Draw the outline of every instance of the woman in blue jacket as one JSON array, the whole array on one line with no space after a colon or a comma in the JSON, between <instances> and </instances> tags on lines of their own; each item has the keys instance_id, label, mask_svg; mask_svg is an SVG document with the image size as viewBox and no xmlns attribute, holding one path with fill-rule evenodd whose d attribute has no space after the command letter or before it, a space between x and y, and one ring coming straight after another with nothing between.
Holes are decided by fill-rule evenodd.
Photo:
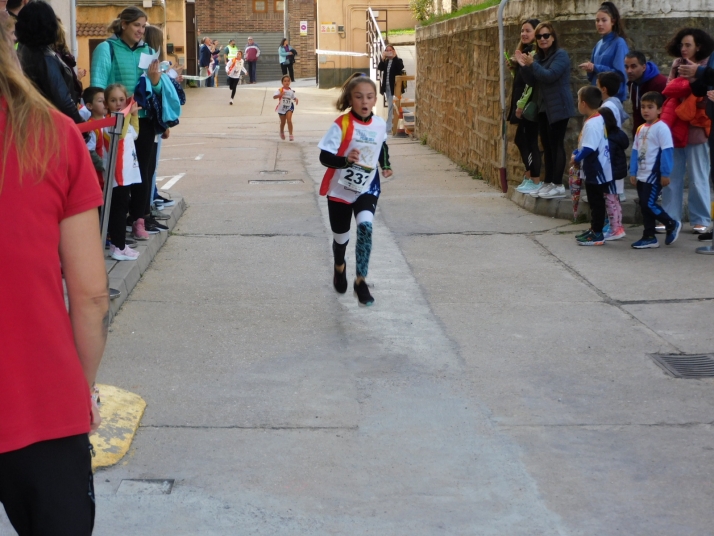
<instances>
[{"instance_id":1,"label":"woman in blue jacket","mask_svg":"<svg viewBox=\"0 0 714 536\"><path fill-rule=\"evenodd\" d=\"M602 37L597 43L593 50L590 61L579 65L579 67L587 72L587 76L592 85L596 85L598 74L602 72L615 72L620 76L621 84L616 96L622 103L627 97L627 78L624 65L625 56L629 51L625 38L624 23L621 18L618 10L612 2L603 2L596 15L596 30Z\"/></svg>"},{"instance_id":2,"label":"woman in blue jacket","mask_svg":"<svg viewBox=\"0 0 714 536\"><path fill-rule=\"evenodd\" d=\"M563 184L563 175L566 164L566 156L564 142L569 119L576 114L570 84L571 61L566 51L559 48L557 35L551 22L541 22L536 29L536 55L532 56L517 50L515 54L516 61L524 68L520 71L526 83L533 87L535 96L531 95L531 100L536 104L540 136L544 151L544 177L540 187L529 192L531 196L549 199L565 197L565 190Z\"/></svg>"}]
</instances>

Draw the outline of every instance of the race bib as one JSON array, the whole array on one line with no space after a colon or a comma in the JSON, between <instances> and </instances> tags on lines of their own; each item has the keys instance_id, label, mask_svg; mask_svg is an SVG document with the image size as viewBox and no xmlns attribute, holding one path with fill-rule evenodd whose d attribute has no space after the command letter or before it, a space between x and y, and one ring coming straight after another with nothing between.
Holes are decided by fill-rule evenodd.
<instances>
[{"instance_id":1,"label":"race bib","mask_svg":"<svg viewBox=\"0 0 714 536\"><path fill-rule=\"evenodd\" d=\"M348 168L340 170L340 174L338 178L338 183L349 190L360 194L364 192L370 183L375 170L375 169L356 164L353 164Z\"/></svg>"},{"instance_id":2,"label":"race bib","mask_svg":"<svg viewBox=\"0 0 714 536\"><path fill-rule=\"evenodd\" d=\"M280 101L278 108L278 114L284 114L291 110L293 102L294 96L294 92L290 90L284 92L281 96Z\"/></svg>"}]
</instances>

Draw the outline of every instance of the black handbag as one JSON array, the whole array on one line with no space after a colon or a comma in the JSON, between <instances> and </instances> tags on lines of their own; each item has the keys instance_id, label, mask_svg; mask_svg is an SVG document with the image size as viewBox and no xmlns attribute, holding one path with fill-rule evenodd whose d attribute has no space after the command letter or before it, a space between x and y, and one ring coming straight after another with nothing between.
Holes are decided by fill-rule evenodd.
<instances>
[{"instance_id":1,"label":"black handbag","mask_svg":"<svg viewBox=\"0 0 714 536\"><path fill-rule=\"evenodd\" d=\"M289 51L293 54L288 56L288 61L290 64L294 64L295 62L295 58L298 54L298 53L295 49L291 47Z\"/></svg>"}]
</instances>

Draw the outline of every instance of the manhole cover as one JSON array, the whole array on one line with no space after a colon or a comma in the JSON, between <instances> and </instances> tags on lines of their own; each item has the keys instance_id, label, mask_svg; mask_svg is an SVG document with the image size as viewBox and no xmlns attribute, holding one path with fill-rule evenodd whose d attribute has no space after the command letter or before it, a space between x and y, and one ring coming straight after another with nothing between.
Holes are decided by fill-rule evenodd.
<instances>
[{"instance_id":1,"label":"manhole cover","mask_svg":"<svg viewBox=\"0 0 714 536\"><path fill-rule=\"evenodd\" d=\"M272 180L250 180L249 183L251 185L267 185L288 184L300 184L304 182L298 179L292 180L282 180L274 179Z\"/></svg>"},{"instance_id":2,"label":"manhole cover","mask_svg":"<svg viewBox=\"0 0 714 536\"><path fill-rule=\"evenodd\" d=\"M264 171L260 171L260 175L276 175L274 176L284 175L288 173L288 171L282 170L262 170Z\"/></svg>"},{"instance_id":3,"label":"manhole cover","mask_svg":"<svg viewBox=\"0 0 714 536\"><path fill-rule=\"evenodd\" d=\"M692 354L688 355L682 354L650 354L654 362L674 377L681 378L701 378L714 377L714 355L710 354Z\"/></svg>"},{"instance_id":4,"label":"manhole cover","mask_svg":"<svg viewBox=\"0 0 714 536\"><path fill-rule=\"evenodd\" d=\"M116 493L120 495L167 495L171 493L174 483L174 479L123 479Z\"/></svg>"}]
</instances>

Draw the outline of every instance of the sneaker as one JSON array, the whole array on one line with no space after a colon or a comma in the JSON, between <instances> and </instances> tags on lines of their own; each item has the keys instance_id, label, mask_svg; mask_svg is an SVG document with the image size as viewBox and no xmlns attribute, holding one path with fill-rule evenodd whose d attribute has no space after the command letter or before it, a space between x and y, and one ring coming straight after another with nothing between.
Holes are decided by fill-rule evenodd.
<instances>
[{"instance_id":1,"label":"sneaker","mask_svg":"<svg viewBox=\"0 0 714 536\"><path fill-rule=\"evenodd\" d=\"M121 295L121 291L111 288L109 290L109 294L110 300L113 300L119 298Z\"/></svg>"},{"instance_id":2,"label":"sneaker","mask_svg":"<svg viewBox=\"0 0 714 536\"><path fill-rule=\"evenodd\" d=\"M644 237L631 245L631 247L635 249L641 249L658 248L659 244L656 237Z\"/></svg>"},{"instance_id":3,"label":"sneaker","mask_svg":"<svg viewBox=\"0 0 714 536\"><path fill-rule=\"evenodd\" d=\"M294 137L291 133L289 136L289 141L292 141L290 142L294 141Z\"/></svg>"},{"instance_id":4,"label":"sneaker","mask_svg":"<svg viewBox=\"0 0 714 536\"><path fill-rule=\"evenodd\" d=\"M533 197L538 198L541 194L546 192L555 186L551 183L542 183L542 182L537 185L539 187L528 193Z\"/></svg>"},{"instance_id":5,"label":"sneaker","mask_svg":"<svg viewBox=\"0 0 714 536\"><path fill-rule=\"evenodd\" d=\"M608 217L606 217L605 220L603 228L603 234L608 234L611 230L610 222Z\"/></svg>"},{"instance_id":6,"label":"sneaker","mask_svg":"<svg viewBox=\"0 0 714 536\"><path fill-rule=\"evenodd\" d=\"M145 225L154 227L159 229L160 232L166 232L170 229L165 225L161 223L160 223L155 219L152 217L148 217L146 221Z\"/></svg>"},{"instance_id":7,"label":"sneaker","mask_svg":"<svg viewBox=\"0 0 714 536\"><path fill-rule=\"evenodd\" d=\"M362 280L359 284L355 281L353 286L354 292L357 297L360 304L366 306L370 306L374 303L374 299L371 295L366 281Z\"/></svg>"},{"instance_id":8,"label":"sneaker","mask_svg":"<svg viewBox=\"0 0 714 536\"><path fill-rule=\"evenodd\" d=\"M667 233L665 241L665 245L670 245L674 243L677 239L679 235L680 231L682 227L682 223L676 220L674 227L666 232Z\"/></svg>"},{"instance_id":9,"label":"sneaker","mask_svg":"<svg viewBox=\"0 0 714 536\"><path fill-rule=\"evenodd\" d=\"M713 233L711 232L707 232L698 236L698 240L701 241L712 241L713 237Z\"/></svg>"},{"instance_id":10,"label":"sneaker","mask_svg":"<svg viewBox=\"0 0 714 536\"><path fill-rule=\"evenodd\" d=\"M175 200L165 198L160 195L156 197L154 201L156 202L156 201L160 202L164 209L170 207L174 206L176 204Z\"/></svg>"},{"instance_id":11,"label":"sneaker","mask_svg":"<svg viewBox=\"0 0 714 536\"><path fill-rule=\"evenodd\" d=\"M547 199L564 198L566 195L564 186L562 185L554 185L547 191L538 195L540 198Z\"/></svg>"},{"instance_id":12,"label":"sneaker","mask_svg":"<svg viewBox=\"0 0 714 536\"><path fill-rule=\"evenodd\" d=\"M110 247L110 254L112 258L118 261L133 261L137 259L139 255L139 253L127 246L122 250L118 249L117 247L112 244Z\"/></svg>"},{"instance_id":13,"label":"sneaker","mask_svg":"<svg viewBox=\"0 0 714 536\"><path fill-rule=\"evenodd\" d=\"M655 228L655 233L658 234L665 234L666 232L666 228L664 225L660 224L657 224Z\"/></svg>"},{"instance_id":14,"label":"sneaker","mask_svg":"<svg viewBox=\"0 0 714 536\"><path fill-rule=\"evenodd\" d=\"M335 289L338 293L344 294L347 290L348 286L346 274L346 263L342 272L338 272L337 267L334 268L333 285Z\"/></svg>"},{"instance_id":15,"label":"sneaker","mask_svg":"<svg viewBox=\"0 0 714 536\"><path fill-rule=\"evenodd\" d=\"M163 213L158 209L157 209L153 207L152 208L150 212L152 218L159 221L164 221L169 220L171 216Z\"/></svg>"},{"instance_id":16,"label":"sneaker","mask_svg":"<svg viewBox=\"0 0 714 536\"><path fill-rule=\"evenodd\" d=\"M601 246L605 244L605 241L603 233L597 233L590 231L587 235L579 239L578 240L578 245L583 246Z\"/></svg>"},{"instance_id":17,"label":"sneaker","mask_svg":"<svg viewBox=\"0 0 714 536\"><path fill-rule=\"evenodd\" d=\"M619 201L622 203L626 201L626 195L625 193L621 193L620 195L619 193Z\"/></svg>"},{"instance_id":18,"label":"sneaker","mask_svg":"<svg viewBox=\"0 0 714 536\"><path fill-rule=\"evenodd\" d=\"M279 134L281 139L284 140L285 140L285 134L284 132L280 132Z\"/></svg>"},{"instance_id":19,"label":"sneaker","mask_svg":"<svg viewBox=\"0 0 714 536\"><path fill-rule=\"evenodd\" d=\"M575 236L575 239L579 241L580 240L589 235L592 231L592 229L588 229Z\"/></svg>"},{"instance_id":20,"label":"sneaker","mask_svg":"<svg viewBox=\"0 0 714 536\"><path fill-rule=\"evenodd\" d=\"M229 104L232 105L233 105L233 99L230 99Z\"/></svg>"},{"instance_id":21,"label":"sneaker","mask_svg":"<svg viewBox=\"0 0 714 536\"><path fill-rule=\"evenodd\" d=\"M524 175L523 180L520 185L519 185L514 189L518 190L524 186L528 183L532 183L532 181L528 178L525 176Z\"/></svg>"},{"instance_id":22,"label":"sneaker","mask_svg":"<svg viewBox=\"0 0 714 536\"><path fill-rule=\"evenodd\" d=\"M534 184L532 180L527 178L524 178L523 182L517 187L516 186L515 190L522 193L527 190L531 189Z\"/></svg>"},{"instance_id":23,"label":"sneaker","mask_svg":"<svg viewBox=\"0 0 714 536\"><path fill-rule=\"evenodd\" d=\"M517 191L519 191L524 194L529 194L535 190L540 188L540 183L535 183L531 181L531 183L525 187L524 187Z\"/></svg>"},{"instance_id":24,"label":"sneaker","mask_svg":"<svg viewBox=\"0 0 714 536\"><path fill-rule=\"evenodd\" d=\"M707 227L702 225L696 225L692 226L692 232L696 234L703 234L707 232Z\"/></svg>"},{"instance_id":25,"label":"sneaker","mask_svg":"<svg viewBox=\"0 0 714 536\"><path fill-rule=\"evenodd\" d=\"M134 223L132 227L132 236L137 240L149 240L149 234L145 228L145 223L143 218L139 218Z\"/></svg>"},{"instance_id":26,"label":"sneaker","mask_svg":"<svg viewBox=\"0 0 714 536\"><path fill-rule=\"evenodd\" d=\"M625 237L626 235L625 229L621 227L607 233L603 233L605 241L613 241L621 239Z\"/></svg>"}]
</instances>

